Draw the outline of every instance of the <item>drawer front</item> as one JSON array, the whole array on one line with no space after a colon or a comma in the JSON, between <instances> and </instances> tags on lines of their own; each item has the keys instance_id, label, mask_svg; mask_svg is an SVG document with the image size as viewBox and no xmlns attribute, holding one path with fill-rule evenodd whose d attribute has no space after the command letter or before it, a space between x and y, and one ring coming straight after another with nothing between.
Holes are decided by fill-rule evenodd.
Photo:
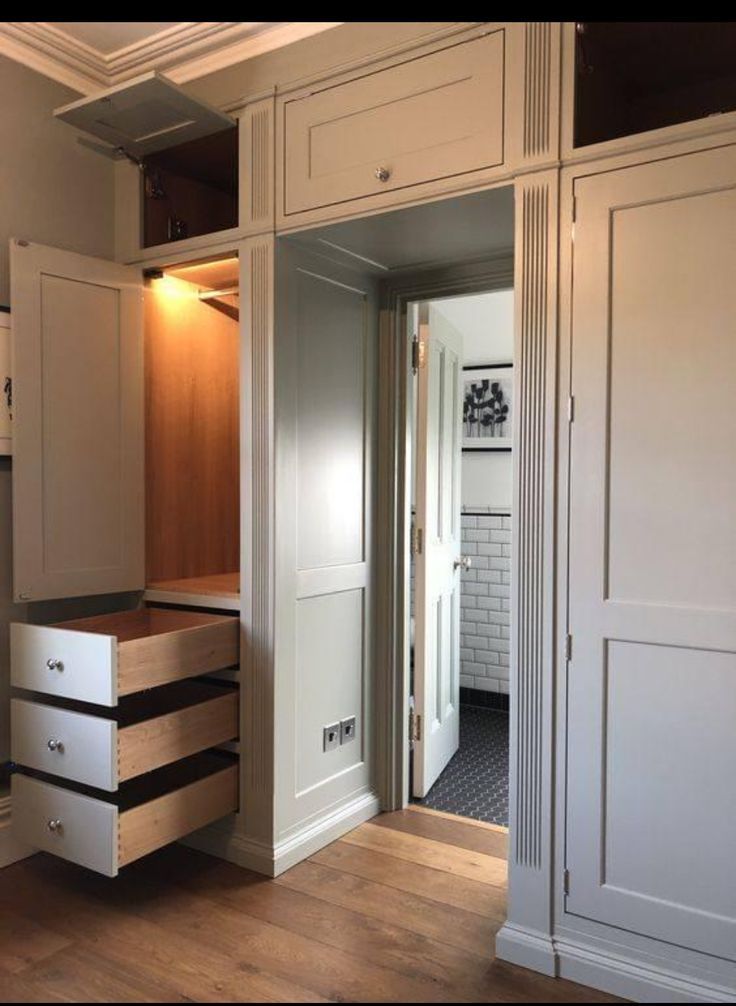
<instances>
[{"instance_id":1,"label":"drawer front","mask_svg":"<svg viewBox=\"0 0 736 1006\"><path fill-rule=\"evenodd\" d=\"M10 629L11 665L11 683L18 687L102 705L114 705L117 701L116 672L116 641L114 637L95 633L88 633L51 627L12 623Z\"/></svg>"},{"instance_id":2,"label":"drawer front","mask_svg":"<svg viewBox=\"0 0 736 1006\"><path fill-rule=\"evenodd\" d=\"M118 870L118 810L112 805L23 775L14 775L12 779L12 824L15 837L33 846L106 875L115 876Z\"/></svg>"},{"instance_id":3,"label":"drawer front","mask_svg":"<svg viewBox=\"0 0 736 1006\"><path fill-rule=\"evenodd\" d=\"M117 725L112 721L99 717L61 709L20 699L13 699L11 703L11 736L12 758L18 764L102 789L113 790L117 787Z\"/></svg>"},{"instance_id":4,"label":"drawer front","mask_svg":"<svg viewBox=\"0 0 736 1006\"><path fill-rule=\"evenodd\" d=\"M284 104L285 214L290 214L499 165L504 161L504 31L498 31Z\"/></svg>"}]
</instances>

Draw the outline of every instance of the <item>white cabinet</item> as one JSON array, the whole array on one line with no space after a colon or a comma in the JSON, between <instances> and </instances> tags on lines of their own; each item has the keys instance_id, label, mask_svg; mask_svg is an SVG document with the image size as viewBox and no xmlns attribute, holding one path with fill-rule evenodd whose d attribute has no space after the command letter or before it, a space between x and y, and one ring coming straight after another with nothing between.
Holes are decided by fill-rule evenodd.
<instances>
[{"instance_id":1,"label":"white cabinet","mask_svg":"<svg viewBox=\"0 0 736 1006\"><path fill-rule=\"evenodd\" d=\"M468 176L504 163L504 94L505 30L501 28L477 37L337 85L329 84L304 96L285 99L280 123L283 130L282 156L284 217L456 176Z\"/></svg>"},{"instance_id":2,"label":"white cabinet","mask_svg":"<svg viewBox=\"0 0 736 1006\"><path fill-rule=\"evenodd\" d=\"M736 385L735 293L736 147L731 146L589 176L575 182L576 216L572 292L572 390L576 401L571 443L569 627L572 637L568 700L567 913L730 960L736 959L736 877L732 860L736 839L736 737L733 726L736 713Z\"/></svg>"}]
</instances>

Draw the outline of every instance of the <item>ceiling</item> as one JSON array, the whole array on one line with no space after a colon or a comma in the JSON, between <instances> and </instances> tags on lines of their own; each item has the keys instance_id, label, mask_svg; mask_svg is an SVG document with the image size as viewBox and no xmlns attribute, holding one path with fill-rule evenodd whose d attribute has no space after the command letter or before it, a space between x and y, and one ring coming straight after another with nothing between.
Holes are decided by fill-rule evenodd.
<instances>
[{"instance_id":1,"label":"ceiling","mask_svg":"<svg viewBox=\"0 0 736 1006\"><path fill-rule=\"evenodd\" d=\"M175 82L182 83L337 26L342 22L0 22L0 53L70 87L86 96L124 82L152 70L164 71Z\"/></svg>"},{"instance_id":2,"label":"ceiling","mask_svg":"<svg viewBox=\"0 0 736 1006\"><path fill-rule=\"evenodd\" d=\"M347 265L380 276L460 262L480 261L511 253L514 245L514 210L513 185L447 199L300 232L290 240Z\"/></svg>"}]
</instances>

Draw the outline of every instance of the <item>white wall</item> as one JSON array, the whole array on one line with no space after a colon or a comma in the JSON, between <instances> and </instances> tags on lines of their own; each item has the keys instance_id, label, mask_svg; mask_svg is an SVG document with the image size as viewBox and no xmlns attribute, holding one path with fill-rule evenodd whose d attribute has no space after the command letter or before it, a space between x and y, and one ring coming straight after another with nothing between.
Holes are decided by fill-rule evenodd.
<instances>
[{"instance_id":1,"label":"white wall","mask_svg":"<svg viewBox=\"0 0 736 1006\"><path fill-rule=\"evenodd\" d=\"M8 238L17 236L90 254L113 257L113 163L78 144L72 130L52 118L53 109L78 97L74 91L0 56L0 177L0 304L9 303ZM7 720L9 670L8 665L8 622L25 618L24 606L12 603L11 564L11 491L12 461L0 458L0 766L9 758Z\"/></svg>"},{"instance_id":2,"label":"white wall","mask_svg":"<svg viewBox=\"0 0 736 1006\"><path fill-rule=\"evenodd\" d=\"M439 300L431 302L463 335L464 366L513 362L513 289ZM482 452L475 454L467 453L463 454L462 477L462 502L464 509L493 508L510 512L512 497L512 454L505 452Z\"/></svg>"}]
</instances>

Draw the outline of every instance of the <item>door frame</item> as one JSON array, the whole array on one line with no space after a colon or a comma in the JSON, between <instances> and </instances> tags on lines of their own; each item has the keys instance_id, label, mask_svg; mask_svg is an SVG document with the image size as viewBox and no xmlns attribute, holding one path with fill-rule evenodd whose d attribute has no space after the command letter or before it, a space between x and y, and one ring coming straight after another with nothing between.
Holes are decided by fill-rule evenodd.
<instances>
[{"instance_id":1,"label":"door frame","mask_svg":"<svg viewBox=\"0 0 736 1006\"><path fill-rule=\"evenodd\" d=\"M555 719L556 673L565 660L556 628L557 500L559 221L560 172L557 166L521 175L514 180L515 216L513 258L516 438L513 467L512 604L513 617L510 658L509 919L496 938L497 956L555 975L558 961L552 935L555 893L562 889L563 877L555 878ZM384 811L404 808L408 794L408 623L405 606L408 589L407 457L406 436L410 396L408 332L402 330L409 301L492 288L499 264L496 272L481 264L429 272L387 285L382 300L379 350L378 497L376 643L376 787ZM497 286L510 285L508 258Z\"/></svg>"},{"instance_id":2,"label":"door frame","mask_svg":"<svg viewBox=\"0 0 736 1006\"><path fill-rule=\"evenodd\" d=\"M378 523L377 546L379 553L377 593L377 651L382 655L377 661L377 787L384 810L400 810L408 804L410 790L408 721L410 704L410 631L409 604L411 500L410 491L413 460L410 419L414 405L414 390L410 363L412 334L408 324L408 311L412 302L513 288L514 282L513 254L506 254L473 266L449 266L387 282L382 290L379 341L379 370Z\"/></svg>"}]
</instances>

